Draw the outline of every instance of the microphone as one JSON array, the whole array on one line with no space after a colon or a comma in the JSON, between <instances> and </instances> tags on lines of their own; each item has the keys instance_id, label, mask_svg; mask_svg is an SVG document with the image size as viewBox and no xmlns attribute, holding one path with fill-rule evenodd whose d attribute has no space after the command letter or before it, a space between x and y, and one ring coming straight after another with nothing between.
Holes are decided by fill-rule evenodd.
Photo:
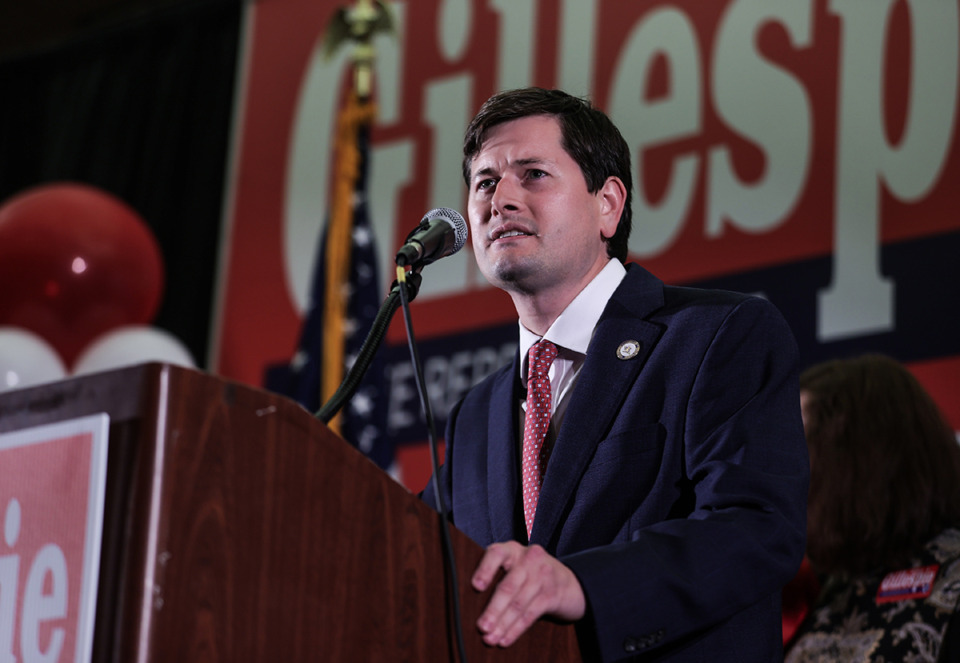
<instances>
[{"instance_id":1,"label":"microphone","mask_svg":"<svg viewBox=\"0 0 960 663\"><path fill-rule=\"evenodd\" d=\"M467 235L467 228L465 220L457 211L447 208L437 208L426 213L419 224L407 237L404 244L396 255L395 263L399 266L424 266L457 252L464 246Z\"/></svg>"}]
</instances>

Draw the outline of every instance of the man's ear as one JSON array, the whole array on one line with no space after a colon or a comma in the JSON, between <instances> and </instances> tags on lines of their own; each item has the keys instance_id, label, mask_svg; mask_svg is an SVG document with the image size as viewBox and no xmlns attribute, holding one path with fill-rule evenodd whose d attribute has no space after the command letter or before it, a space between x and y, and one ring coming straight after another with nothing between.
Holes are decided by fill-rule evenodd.
<instances>
[{"instance_id":1,"label":"man's ear","mask_svg":"<svg viewBox=\"0 0 960 663\"><path fill-rule=\"evenodd\" d=\"M602 238L609 239L615 234L624 208L627 192L625 185L618 177L610 176L598 191L597 196L600 209L600 226Z\"/></svg>"}]
</instances>

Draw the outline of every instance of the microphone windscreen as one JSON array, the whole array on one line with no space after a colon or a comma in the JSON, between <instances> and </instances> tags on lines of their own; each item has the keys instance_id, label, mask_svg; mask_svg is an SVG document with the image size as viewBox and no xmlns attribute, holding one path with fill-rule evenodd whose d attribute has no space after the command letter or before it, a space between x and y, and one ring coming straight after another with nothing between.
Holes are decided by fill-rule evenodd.
<instances>
[{"instance_id":1,"label":"microphone windscreen","mask_svg":"<svg viewBox=\"0 0 960 663\"><path fill-rule=\"evenodd\" d=\"M421 221L421 225L432 219L440 219L448 223L454 230L454 246L449 255L457 252L462 249L465 244L467 237L467 226L466 222L461 214L455 210L449 208L441 207L432 210L426 213Z\"/></svg>"}]
</instances>

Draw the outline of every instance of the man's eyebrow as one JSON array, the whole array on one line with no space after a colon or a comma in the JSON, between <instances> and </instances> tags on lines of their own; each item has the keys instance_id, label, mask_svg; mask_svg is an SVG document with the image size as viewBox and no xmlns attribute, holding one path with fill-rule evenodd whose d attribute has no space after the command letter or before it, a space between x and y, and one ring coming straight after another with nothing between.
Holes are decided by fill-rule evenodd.
<instances>
[{"instance_id":1,"label":"man's eyebrow","mask_svg":"<svg viewBox=\"0 0 960 663\"><path fill-rule=\"evenodd\" d=\"M479 169L473 173L471 179L483 176L484 177L496 174L496 171L492 166L488 166L483 168Z\"/></svg>"},{"instance_id":2,"label":"man's eyebrow","mask_svg":"<svg viewBox=\"0 0 960 663\"><path fill-rule=\"evenodd\" d=\"M518 166L524 167L534 165L543 165L553 163L549 160L541 157L526 157L515 161L508 165L508 168ZM472 179L482 176L484 177L497 174L497 169L492 166L488 166L476 170L472 175L471 179Z\"/></svg>"}]
</instances>

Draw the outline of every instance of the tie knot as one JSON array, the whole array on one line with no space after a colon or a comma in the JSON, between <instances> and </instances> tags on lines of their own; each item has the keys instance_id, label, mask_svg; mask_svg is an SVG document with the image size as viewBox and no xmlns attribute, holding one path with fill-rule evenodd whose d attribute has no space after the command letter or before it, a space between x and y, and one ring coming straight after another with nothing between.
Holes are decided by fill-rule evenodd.
<instances>
[{"instance_id":1,"label":"tie knot","mask_svg":"<svg viewBox=\"0 0 960 663\"><path fill-rule=\"evenodd\" d=\"M528 356L528 382L536 377L545 377L552 363L558 354L558 349L555 344L545 339L541 339L530 348Z\"/></svg>"}]
</instances>

